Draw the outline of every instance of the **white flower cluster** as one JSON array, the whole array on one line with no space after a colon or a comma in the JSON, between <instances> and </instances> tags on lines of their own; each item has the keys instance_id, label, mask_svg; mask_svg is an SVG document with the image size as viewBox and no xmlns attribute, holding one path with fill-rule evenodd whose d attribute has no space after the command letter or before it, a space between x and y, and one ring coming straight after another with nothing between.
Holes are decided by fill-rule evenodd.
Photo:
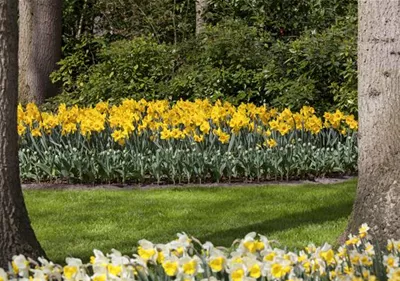
<instances>
[{"instance_id":1,"label":"white flower cluster","mask_svg":"<svg viewBox=\"0 0 400 281\"><path fill-rule=\"evenodd\" d=\"M65 267L57 265L42 258L37 262L27 259L22 255L14 256L8 272L0 268L0 281L47 281L51 280L78 281L168 281L176 280L183 281L219 281L256 281L279 280L302 281L316 280L353 281L375 281L379 280L400 281L399 255L400 251L400 241L389 240L386 254L378 252L371 243L368 233L369 227L364 223L356 236L351 235L344 245L335 250L327 243L320 247L310 244L305 249L298 252L292 252L273 247L274 241L269 241L266 237L253 232L234 242L231 248L215 247L211 242L201 243L194 238L190 238L184 233L179 233L177 239L166 244L154 244L147 240L140 240L137 252L130 257L122 255L119 251L113 249L110 254L105 255L100 250L95 250L89 264L84 264L80 259L67 258Z\"/></svg>"}]
</instances>

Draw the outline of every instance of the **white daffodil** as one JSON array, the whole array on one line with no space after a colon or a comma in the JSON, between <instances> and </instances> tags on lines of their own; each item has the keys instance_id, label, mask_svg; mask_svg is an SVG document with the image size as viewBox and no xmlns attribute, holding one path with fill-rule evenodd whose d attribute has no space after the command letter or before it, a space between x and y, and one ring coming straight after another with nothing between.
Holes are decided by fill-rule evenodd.
<instances>
[{"instance_id":1,"label":"white daffodil","mask_svg":"<svg viewBox=\"0 0 400 281\"><path fill-rule=\"evenodd\" d=\"M201 279L201 281L220 281L218 279L213 276L211 276L208 278Z\"/></svg>"},{"instance_id":2,"label":"white daffodil","mask_svg":"<svg viewBox=\"0 0 400 281\"><path fill-rule=\"evenodd\" d=\"M303 279L298 277L292 272L288 275L288 280L295 281L303 281Z\"/></svg>"},{"instance_id":3,"label":"white daffodil","mask_svg":"<svg viewBox=\"0 0 400 281\"><path fill-rule=\"evenodd\" d=\"M63 277L68 281L74 280L85 281L90 281L89 277L82 268L83 265L81 260L76 258L66 258L66 262L67 264L63 269Z\"/></svg>"},{"instance_id":4,"label":"white daffodil","mask_svg":"<svg viewBox=\"0 0 400 281\"><path fill-rule=\"evenodd\" d=\"M308 257L308 256L302 249L302 252L301 250L297 256L297 262L301 262L307 259Z\"/></svg>"},{"instance_id":5,"label":"white daffodil","mask_svg":"<svg viewBox=\"0 0 400 281\"><path fill-rule=\"evenodd\" d=\"M399 257L392 254L388 254L390 255L384 255L383 259L383 263L386 267L391 268L399 267Z\"/></svg>"},{"instance_id":6,"label":"white daffodil","mask_svg":"<svg viewBox=\"0 0 400 281\"><path fill-rule=\"evenodd\" d=\"M14 256L12 259L12 268L15 274L19 274L17 275L24 278L28 278L29 276L29 262L25 257L24 255L17 255L19 256Z\"/></svg>"},{"instance_id":7,"label":"white daffodil","mask_svg":"<svg viewBox=\"0 0 400 281\"><path fill-rule=\"evenodd\" d=\"M321 248L317 248L315 252L315 256L318 257L322 258L328 265L335 263L335 255L331 245L327 243L325 243Z\"/></svg>"},{"instance_id":8,"label":"white daffodil","mask_svg":"<svg viewBox=\"0 0 400 281\"><path fill-rule=\"evenodd\" d=\"M305 247L306 252L309 254L311 254L315 252L316 251L316 247L313 243L309 243L307 247Z\"/></svg>"},{"instance_id":9,"label":"white daffodil","mask_svg":"<svg viewBox=\"0 0 400 281\"><path fill-rule=\"evenodd\" d=\"M359 237L357 236L355 236L351 234L348 235L348 240L346 240L345 244L349 246L359 246L361 245L361 241Z\"/></svg>"},{"instance_id":10,"label":"white daffodil","mask_svg":"<svg viewBox=\"0 0 400 281\"><path fill-rule=\"evenodd\" d=\"M120 264L125 265L129 264L129 258L127 256L123 256L121 252L114 249L112 249L111 252L111 254L107 254L107 258L108 256L111 260L111 263L114 264Z\"/></svg>"},{"instance_id":11,"label":"white daffodil","mask_svg":"<svg viewBox=\"0 0 400 281\"><path fill-rule=\"evenodd\" d=\"M8 281L8 276L4 269L0 268L0 281Z\"/></svg>"},{"instance_id":12,"label":"white daffodil","mask_svg":"<svg viewBox=\"0 0 400 281\"><path fill-rule=\"evenodd\" d=\"M347 251L348 251L346 247L342 246L340 246L337 251L336 257L343 261L344 260L346 260L347 256Z\"/></svg>"},{"instance_id":13,"label":"white daffodil","mask_svg":"<svg viewBox=\"0 0 400 281\"><path fill-rule=\"evenodd\" d=\"M392 281L399 280L400 280L400 268L390 268L388 271L387 276L389 281L390 280L394 280Z\"/></svg>"},{"instance_id":14,"label":"white daffodil","mask_svg":"<svg viewBox=\"0 0 400 281\"><path fill-rule=\"evenodd\" d=\"M202 265L202 261L197 256L191 257L186 256L179 259L179 264L180 272L184 274L182 275L189 276L194 276L199 273L203 273L204 271Z\"/></svg>"},{"instance_id":15,"label":"white daffodil","mask_svg":"<svg viewBox=\"0 0 400 281\"><path fill-rule=\"evenodd\" d=\"M90 258L90 263L94 265L98 265L106 266L109 262L109 258L106 257L100 250L95 249L93 250L94 254L95 255Z\"/></svg>"},{"instance_id":16,"label":"white daffodil","mask_svg":"<svg viewBox=\"0 0 400 281\"><path fill-rule=\"evenodd\" d=\"M360 265L361 259L361 254L356 250L351 250L349 253L350 262L354 265L356 265L356 266Z\"/></svg>"},{"instance_id":17,"label":"white daffodil","mask_svg":"<svg viewBox=\"0 0 400 281\"><path fill-rule=\"evenodd\" d=\"M144 260L148 261L150 260L154 262L156 262L157 256L157 251L154 245L154 244L147 240L143 239L138 242L139 243L138 252L139 256Z\"/></svg>"},{"instance_id":18,"label":"white daffodil","mask_svg":"<svg viewBox=\"0 0 400 281\"><path fill-rule=\"evenodd\" d=\"M243 258L244 263L248 271L248 273L249 277L257 279L263 275L263 269L264 265L254 257L251 257L247 256Z\"/></svg>"},{"instance_id":19,"label":"white daffodil","mask_svg":"<svg viewBox=\"0 0 400 281\"><path fill-rule=\"evenodd\" d=\"M229 267L231 267L236 264L243 264L243 253L238 251L234 252L233 251L230 255L230 258L228 259L228 263L227 263Z\"/></svg>"},{"instance_id":20,"label":"white daffodil","mask_svg":"<svg viewBox=\"0 0 400 281\"><path fill-rule=\"evenodd\" d=\"M106 276L107 272L107 265L99 264L95 264L91 267L93 268L93 273L96 274L100 275L105 274Z\"/></svg>"},{"instance_id":21,"label":"white daffodil","mask_svg":"<svg viewBox=\"0 0 400 281\"><path fill-rule=\"evenodd\" d=\"M123 270L120 279L120 281L132 281L137 279L135 277L136 271L135 267L131 265L126 265L128 266L123 267Z\"/></svg>"},{"instance_id":22,"label":"white daffodil","mask_svg":"<svg viewBox=\"0 0 400 281\"><path fill-rule=\"evenodd\" d=\"M106 281L108 280L107 275L108 274L102 273L96 273L92 276L91 280L92 278L92 281Z\"/></svg>"},{"instance_id":23,"label":"white daffodil","mask_svg":"<svg viewBox=\"0 0 400 281\"><path fill-rule=\"evenodd\" d=\"M365 252L370 256L375 256L375 252L374 247L370 242L366 242L368 243L365 243Z\"/></svg>"},{"instance_id":24,"label":"white daffodil","mask_svg":"<svg viewBox=\"0 0 400 281\"><path fill-rule=\"evenodd\" d=\"M83 264L81 259L76 258L72 258L68 257L67 259L66 257L66 261L67 265L81 267Z\"/></svg>"},{"instance_id":25,"label":"white daffodil","mask_svg":"<svg viewBox=\"0 0 400 281\"><path fill-rule=\"evenodd\" d=\"M285 251L284 251L280 249L274 248L273 250L271 249L267 249L263 251L260 253L263 258L263 261L270 262L274 261L274 259L279 258L283 258L284 254L285 256Z\"/></svg>"},{"instance_id":26,"label":"white daffodil","mask_svg":"<svg viewBox=\"0 0 400 281\"><path fill-rule=\"evenodd\" d=\"M167 256L162 264L162 266L166 274L167 275L171 277L175 276L178 274L179 270L179 259L175 256Z\"/></svg>"},{"instance_id":27,"label":"white daffodil","mask_svg":"<svg viewBox=\"0 0 400 281\"><path fill-rule=\"evenodd\" d=\"M369 267L373 265L373 261L371 257L366 253L362 253L360 256L360 264L365 267Z\"/></svg>"},{"instance_id":28,"label":"white daffodil","mask_svg":"<svg viewBox=\"0 0 400 281\"><path fill-rule=\"evenodd\" d=\"M184 256L187 252L187 250L186 243L183 243L177 240L176 240L167 244L167 246L170 250L170 254L175 256L180 257Z\"/></svg>"},{"instance_id":29,"label":"white daffodil","mask_svg":"<svg viewBox=\"0 0 400 281\"><path fill-rule=\"evenodd\" d=\"M178 242L179 242L184 245L184 247L188 248L189 246L190 248L192 240L188 237L186 233L182 232L184 233L179 233L177 234L178 238Z\"/></svg>"},{"instance_id":30,"label":"white daffodil","mask_svg":"<svg viewBox=\"0 0 400 281\"><path fill-rule=\"evenodd\" d=\"M291 265L296 264L299 260L299 256L296 254L292 252L289 252L283 255L284 260L285 259L289 261L290 261Z\"/></svg>"},{"instance_id":31,"label":"white daffodil","mask_svg":"<svg viewBox=\"0 0 400 281\"><path fill-rule=\"evenodd\" d=\"M263 243L262 247L259 243L258 247L260 251L267 249L271 249L271 247L270 242L266 236L258 234L258 236L261 238L259 239L261 243ZM273 240L272 242L274 242Z\"/></svg>"},{"instance_id":32,"label":"white daffodil","mask_svg":"<svg viewBox=\"0 0 400 281\"><path fill-rule=\"evenodd\" d=\"M241 240L239 246L237 250L238 252L247 253L247 252L254 253L258 250L263 250L265 246L264 247L264 243L260 241L255 239L256 235L256 233L255 232L251 232L246 235L245 238Z\"/></svg>"},{"instance_id":33,"label":"white daffodil","mask_svg":"<svg viewBox=\"0 0 400 281\"><path fill-rule=\"evenodd\" d=\"M392 239L388 239L387 242L387 250L390 252L394 250L395 249L394 240Z\"/></svg>"},{"instance_id":34,"label":"white daffodil","mask_svg":"<svg viewBox=\"0 0 400 281\"><path fill-rule=\"evenodd\" d=\"M157 258L156 260L158 264L162 264L166 257L171 255L171 249L169 244L158 244L155 246L157 250Z\"/></svg>"},{"instance_id":35,"label":"white daffodil","mask_svg":"<svg viewBox=\"0 0 400 281\"><path fill-rule=\"evenodd\" d=\"M207 257L207 262L213 272L220 272L224 270L225 270L227 259L224 253L220 250L216 248L213 248L210 250L210 254L208 258Z\"/></svg>"},{"instance_id":36,"label":"white daffodil","mask_svg":"<svg viewBox=\"0 0 400 281\"><path fill-rule=\"evenodd\" d=\"M130 263L134 265L136 267L141 269L142 271L147 272L148 272L147 260L142 259L140 256L136 255L134 255L134 258L130 260Z\"/></svg>"},{"instance_id":37,"label":"white daffodil","mask_svg":"<svg viewBox=\"0 0 400 281\"><path fill-rule=\"evenodd\" d=\"M273 261L271 262L267 262L265 265L265 269L263 269L267 272L263 273L267 276L268 279L280 279L290 273L292 268L290 264L290 261L284 259L280 257L275 257Z\"/></svg>"},{"instance_id":38,"label":"white daffodil","mask_svg":"<svg viewBox=\"0 0 400 281\"><path fill-rule=\"evenodd\" d=\"M41 269L50 279L54 279L61 280L61 276L62 268L60 265L56 265L52 262L40 257L38 259L41 265Z\"/></svg>"},{"instance_id":39,"label":"white daffodil","mask_svg":"<svg viewBox=\"0 0 400 281\"><path fill-rule=\"evenodd\" d=\"M196 280L195 276L180 274L179 273L176 279L176 280L189 281L196 281Z\"/></svg>"},{"instance_id":40,"label":"white daffodil","mask_svg":"<svg viewBox=\"0 0 400 281\"><path fill-rule=\"evenodd\" d=\"M359 229L359 234L360 238L362 238L367 237L368 233L368 232L370 229L366 223L364 223L364 225L363 223Z\"/></svg>"},{"instance_id":41,"label":"white daffodil","mask_svg":"<svg viewBox=\"0 0 400 281\"><path fill-rule=\"evenodd\" d=\"M32 269L34 270L32 270L33 274L33 278L30 278L30 281L46 281L48 280L48 276L41 270Z\"/></svg>"},{"instance_id":42,"label":"white daffodil","mask_svg":"<svg viewBox=\"0 0 400 281\"><path fill-rule=\"evenodd\" d=\"M326 273L326 269L325 262L322 258L317 257L310 260L311 266L311 272L314 273L319 273L320 275L324 275Z\"/></svg>"},{"instance_id":43,"label":"white daffodil","mask_svg":"<svg viewBox=\"0 0 400 281\"><path fill-rule=\"evenodd\" d=\"M209 241L205 242L202 246L202 248L207 252L205 253L209 254L211 250L212 249L214 248L214 245L210 242Z\"/></svg>"},{"instance_id":44,"label":"white daffodil","mask_svg":"<svg viewBox=\"0 0 400 281\"><path fill-rule=\"evenodd\" d=\"M244 281L247 275L247 269L244 264L236 264L232 266L233 267L227 269L227 271L229 274L230 280L235 281Z\"/></svg>"}]
</instances>

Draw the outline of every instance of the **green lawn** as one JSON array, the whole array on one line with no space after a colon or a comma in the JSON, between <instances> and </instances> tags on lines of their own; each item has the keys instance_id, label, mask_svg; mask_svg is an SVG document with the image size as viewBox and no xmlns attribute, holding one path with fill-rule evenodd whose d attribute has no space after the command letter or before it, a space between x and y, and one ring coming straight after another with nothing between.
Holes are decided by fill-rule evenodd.
<instances>
[{"instance_id":1,"label":"green lawn","mask_svg":"<svg viewBox=\"0 0 400 281\"><path fill-rule=\"evenodd\" d=\"M351 211L357 182L353 180L344 183L331 185L269 186L262 187L174 188L142 191L136 190L79 190L48 191L28 190L24 191L26 202L35 231L50 259L62 263L67 256L80 257L87 261L93 247L107 252L113 247L129 255L139 239L145 238L154 242L164 243L174 238L177 232L185 232L196 237L204 242L208 240L217 245L229 246L234 239L242 237L249 232L255 231L281 241L282 247L299 248L310 242L320 244L325 241L333 243L344 229Z\"/></svg>"}]
</instances>

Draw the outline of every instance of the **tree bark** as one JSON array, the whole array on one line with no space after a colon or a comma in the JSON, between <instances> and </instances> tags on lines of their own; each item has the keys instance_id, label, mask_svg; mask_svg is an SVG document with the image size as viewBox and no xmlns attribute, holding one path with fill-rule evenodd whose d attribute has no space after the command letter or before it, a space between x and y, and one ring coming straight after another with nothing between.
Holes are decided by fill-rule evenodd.
<instances>
[{"instance_id":1,"label":"tree bark","mask_svg":"<svg viewBox=\"0 0 400 281\"><path fill-rule=\"evenodd\" d=\"M367 223L371 227L372 233L381 245L386 244L388 238L394 238L399 239L400 235L400 101L400 0L359 0L359 20L358 57L359 79L358 89L359 123L359 157L358 161L359 175L357 194L349 224L345 234L357 234L358 227L363 223Z\"/></svg>"},{"instance_id":2,"label":"tree bark","mask_svg":"<svg viewBox=\"0 0 400 281\"><path fill-rule=\"evenodd\" d=\"M59 93L59 89L58 85L52 84L49 77L52 72L57 69L57 63L61 58L62 15L62 0L19 0L19 27L20 31L19 36L19 95L21 103L34 102L40 104L47 98L54 96Z\"/></svg>"},{"instance_id":3,"label":"tree bark","mask_svg":"<svg viewBox=\"0 0 400 281\"><path fill-rule=\"evenodd\" d=\"M196 2L196 35L200 34L201 32L204 28L205 22L204 18L204 14L206 10L208 5L207 0L195 0Z\"/></svg>"},{"instance_id":4,"label":"tree bark","mask_svg":"<svg viewBox=\"0 0 400 281\"><path fill-rule=\"evenodd\" d=\"M18 149L17 120L18 74L18 48L17 1L13 0L0 0L0 267L8 269L8 263L14 254L24 254L33 258L45 255L32 230L22 194L19 176Z\"/></svg>"}]
</instances>

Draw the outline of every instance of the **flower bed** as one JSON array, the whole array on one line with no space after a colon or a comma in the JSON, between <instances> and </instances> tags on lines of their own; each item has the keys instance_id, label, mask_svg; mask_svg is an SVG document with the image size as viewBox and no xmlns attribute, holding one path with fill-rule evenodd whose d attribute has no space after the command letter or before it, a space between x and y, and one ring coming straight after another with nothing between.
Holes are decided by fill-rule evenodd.
<instances>
[{"instance_id":1,"label":"flower bed","mask_svg":"<svg viewBox=\"0 0 400 281\"><path fill-rule=\"evenodd\" d=\"M218 101L213 105L207 100L198 100L194 102L181 101L172 106L166 101L148 102L144 101L125 100L120 105L112 106L102 102L91 108L68 107L60 105L57 113L42 112L33 104L18 108L18 130L20 137L20 158L21 178L26 181L52 181L59 180L86 183L115 182L159 182L218 182L222 180L259 180L305 178L312 176L352 173L356 170L357 147L355 135L358 125L353 115L345 115L339 111L324 114L323 118L316 116L313 108L305 106L298 112L291 112L288 108L281 112L262 106L258 107L252 104L243 104L237 107L225 102Z\"/></svg>"},{"instance_id":2,"label":"flower bed","mask_svg":"<svg viewBox=\"0 0 400 281\"><path fill-rule=\"evenodd\" d=\"M389 240L387 246L387 252L383 253L373 246L368 233L369 228L365 224L360 227L358 236L351 235L344 245L335 250L328 244L318 247L312 244L308 245L304 250L293 252L282 249L276 248L277 243L253 232L246 235L244 239L234 241L231 248L216 247L210 242L202 243L194 238L190 238L184 233L178 235L178 239L166 244L155 244L146 240L140 240L137 251L132 257L122 255L119 251L113 249L110 254L104 255L100 250L94 250L94 254L87 265L77 258L66 258L66 265L63 267L41 258L38 263L32 260L28 260L22 255L14 256L8 272L0 269L0 277L1 281L14 280L50 281L54 280L79 281L84 280L105 281L111 280L116 281L150 281L181 280L185 281L204 280L244 281L289 280L295 281L310 280L335 280L368 281L385 280L394 281L399 280L400 273L399 262L400 241Z\"/></svg>"}]
</instances>

